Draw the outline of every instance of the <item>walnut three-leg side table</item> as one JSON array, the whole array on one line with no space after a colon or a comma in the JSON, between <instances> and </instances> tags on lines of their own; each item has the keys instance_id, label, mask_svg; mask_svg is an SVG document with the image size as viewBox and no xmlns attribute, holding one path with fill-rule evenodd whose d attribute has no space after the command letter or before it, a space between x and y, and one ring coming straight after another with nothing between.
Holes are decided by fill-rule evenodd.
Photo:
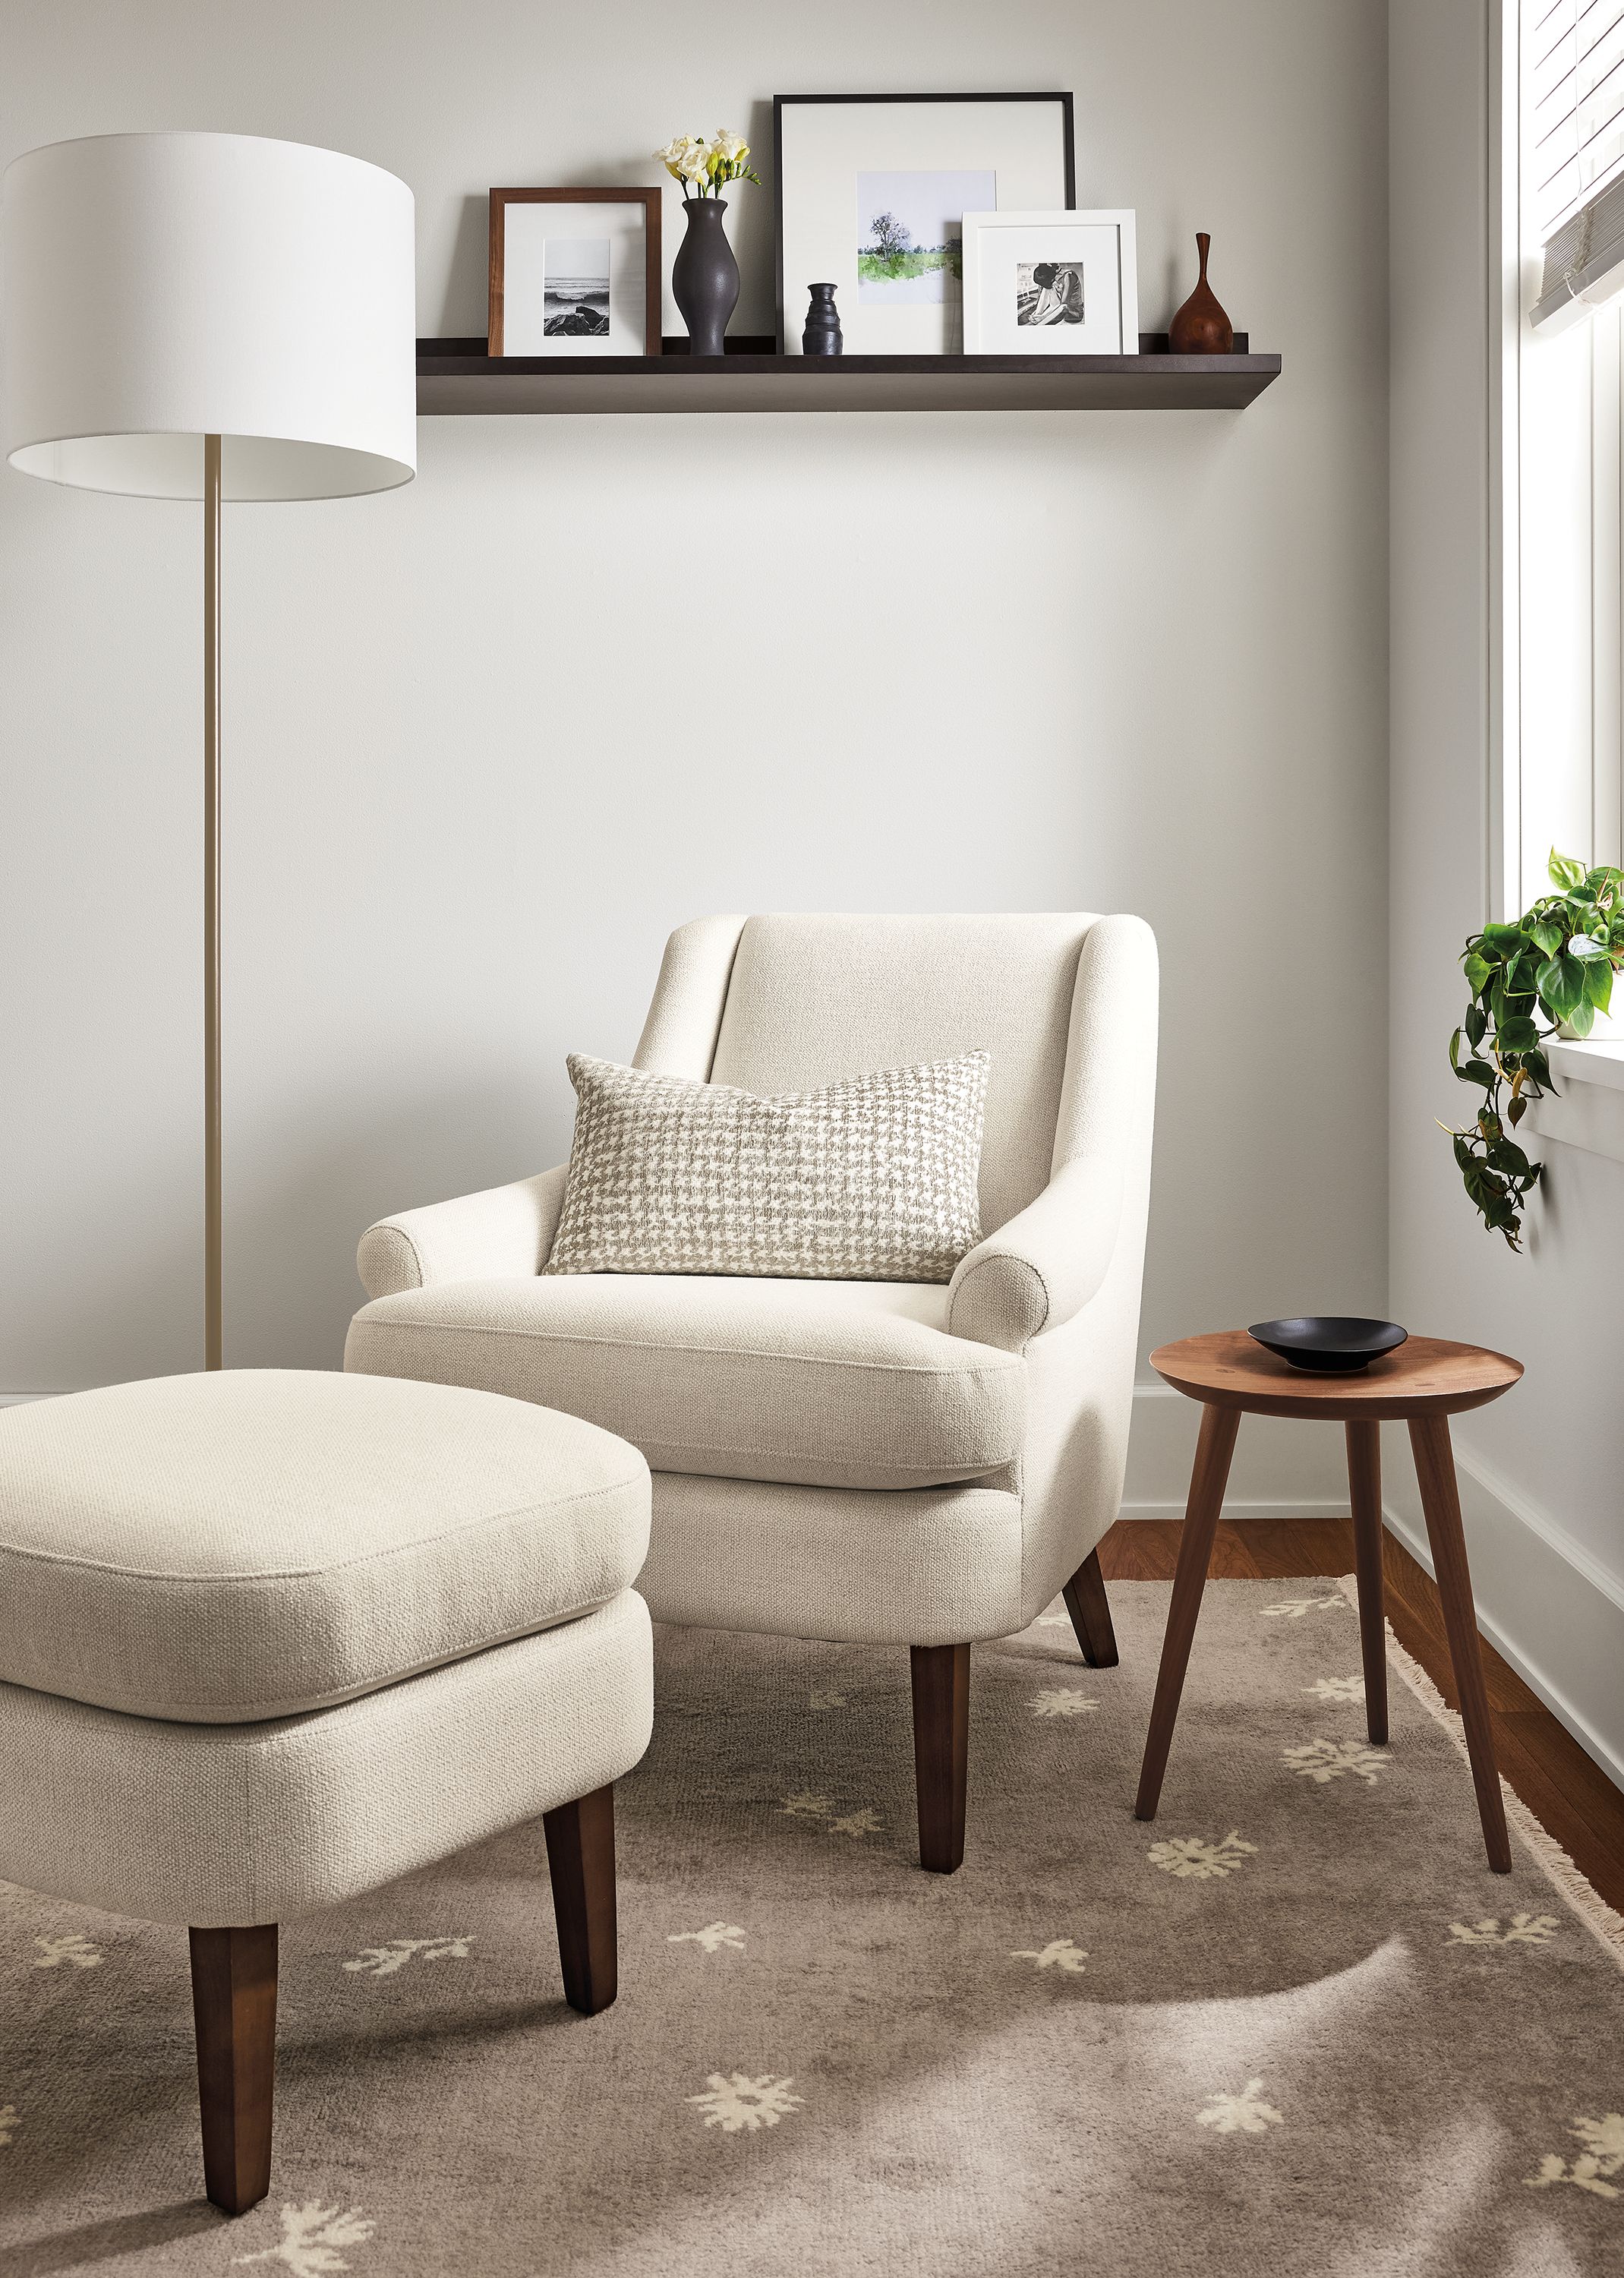
<instances>
[{"instance_id":1,"label":"walnut three-leg side table","mask_svg":"<svg viewBox=\"0 0 1624 2278\"><path fill-rule=\"evenodd\" d=\"M1448 1422L1449 1416L1486 1404L1518 1382L1521 1364L1491 1350L1417 1336L1355 1374L1332 1375L1299 1371L1239 1331L1185 1339L1153 1352L1150 1364L1167 1382L1202 1405L1201 1422L1135 1811L1141 1821L1155 1815L1231 1456L1243 1413L1340 1421L1346 1426L1369 1735L1377 1746L1388 1739L1384 1611L1379 1424L1403 1420L1409 1430L1489 1862L1496 1872L1510 1871L1510 1849L1496 1762Z\"/></svg>"}]
</instances>

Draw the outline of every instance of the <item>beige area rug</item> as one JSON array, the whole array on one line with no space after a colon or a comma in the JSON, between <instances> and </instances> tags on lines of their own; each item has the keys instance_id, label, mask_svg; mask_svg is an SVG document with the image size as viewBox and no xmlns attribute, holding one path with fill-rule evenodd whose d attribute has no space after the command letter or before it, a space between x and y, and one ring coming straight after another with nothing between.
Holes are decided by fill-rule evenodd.
<instances>
[{"instance_id":1,"label":"beige area rug","mask_svg":"<svg viewBox=\"0 0 1624 2278\"><path fill-rule=\"evenodd\" d=\"M1142 2278L1556 2278L1624 2271L1624 1931L1576 1877L1535 1856L1521 1817L1509 1878L1486 1869L1467 1770L1441 1710L1394 1671L1391 1748L1365 1745L1355 1615L1335 1582L1215 1584L1209 1587L1159 1822L1143 1827L1130 1811L1168 1595L1164 1585L1113 1585L1122 1667L1087 1670L1060 1612L973 1659L970 1838L960 1874L931 1878L915 1867L906 1655L695 1632L663 1634L655 1747L621 1791L621 1997L591 2022L561 2005L540 1828L523 1830L285 1934L277 2160L271 2199L235 2223L202 2205L184 1938L0 1889L0 2278L65 2272L377 2278L702 2278L738 2272L797 2278L1032 2278L1079 2272Z\"/></svg>"}]
</instances>

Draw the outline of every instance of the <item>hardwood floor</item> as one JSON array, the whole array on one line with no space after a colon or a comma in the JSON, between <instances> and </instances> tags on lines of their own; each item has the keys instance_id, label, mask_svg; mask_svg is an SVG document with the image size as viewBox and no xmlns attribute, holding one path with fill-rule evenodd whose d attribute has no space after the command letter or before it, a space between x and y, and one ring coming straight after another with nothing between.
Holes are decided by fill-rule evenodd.
<instances>
[{"instance_id":1,"label":"hardwood floor","mask_svg":"<svg viewBox=\"0 0 1624 2278\"><path fill-rule=\"evenodd\" d=\"M1624 1914L1624 1796L1484 1640L1483 1652L1498 1767L1507 1782L1610 1905ZM1208 1568L1214 1578L1268 1579L1309 1575L1338 1576L1354 1571L1353 1529L1349 1519L1221 1521ZM1431 1579L1390 1532L1384 1536L1387 1615L1399 1643L1422 1664L1452 1707L1458 1707L1438 1595ZM1119 1521L1098 1548L1106 1581L1172 1579L1183 1523L1174 1519Z\"/></svg>"}]
</instances>

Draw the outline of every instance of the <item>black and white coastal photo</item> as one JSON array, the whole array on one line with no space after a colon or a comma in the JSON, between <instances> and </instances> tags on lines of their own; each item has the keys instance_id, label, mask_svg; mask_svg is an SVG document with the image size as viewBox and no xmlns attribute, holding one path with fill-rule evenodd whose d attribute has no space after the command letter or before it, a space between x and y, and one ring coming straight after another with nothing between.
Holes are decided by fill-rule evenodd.
<instances>
[{"instance_id":1,"label":"black and white coastal photo","mask_svg":"<svg viewBox=\"0 0 1624 2278\"><path fill-rule=\"evenodd\" d=\"M544 331L547 337L606 337L610 329L610 239L606 236L589 238L546 238L544 256Z\"/></svg>"}]
</instances>

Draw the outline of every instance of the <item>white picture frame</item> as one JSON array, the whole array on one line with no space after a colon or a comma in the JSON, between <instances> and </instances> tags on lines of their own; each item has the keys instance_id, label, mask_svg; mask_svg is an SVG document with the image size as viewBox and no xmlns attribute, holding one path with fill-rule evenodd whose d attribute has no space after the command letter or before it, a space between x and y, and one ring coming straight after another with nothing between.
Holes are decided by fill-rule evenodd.
<instances>
[{"instance_id":1,"label":"white picture frame","mask_svg":"<svg viewBox=\"0 0 1624 2278\"><path fill-rule=\"evenodd\" d=\"M964 348L965 355L1132 355L1139 352L1135 211L1132 210L1000 210L964 215Z\"/></svg>"}]
</instances>

